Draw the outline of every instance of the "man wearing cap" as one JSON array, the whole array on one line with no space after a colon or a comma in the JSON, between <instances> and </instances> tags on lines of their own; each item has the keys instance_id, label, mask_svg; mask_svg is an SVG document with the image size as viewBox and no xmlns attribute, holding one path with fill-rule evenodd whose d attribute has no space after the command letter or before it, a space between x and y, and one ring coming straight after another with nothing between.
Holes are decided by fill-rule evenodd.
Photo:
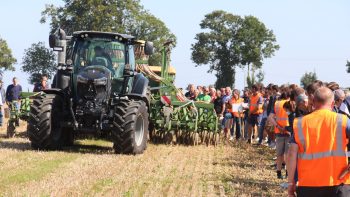
<instances>
[{"instance_id":1,"label":"man wearing cap","mask_svg":"<svg viewBox=\"0 0 350 197\"><path fill-rule=\"evenodd\" d=\"M295 120L293 125L294 133L289 149L288 156L288 196L295 196L295 190L298 197L309 196L325 197L332 196L350 196L350 174L344 174L344 170L348 168L347 150L346 143L350 135L350 122L346 116L332 111L332 107L334 104L334 94L328 87L321 87L316 90L313 97L313 106L315 110L310 114ZM298 187L296 188L294 177L296 169L296 164L298 167Z\"/></svg>"}]
</instances>

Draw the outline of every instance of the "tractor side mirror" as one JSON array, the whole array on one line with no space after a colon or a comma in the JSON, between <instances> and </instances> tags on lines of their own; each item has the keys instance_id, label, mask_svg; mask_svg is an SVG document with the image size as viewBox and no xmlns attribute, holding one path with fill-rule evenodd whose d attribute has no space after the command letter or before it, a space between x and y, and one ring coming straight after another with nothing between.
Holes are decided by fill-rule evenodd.
<instances>
[{"instance_id":1,"label":"tractor side mirror","mask_svg":"<svg viewBox=\"0 0 350 197\"><path fill-rule=\"evenodd\" d=\"M126 64L123 71L123 76L126 77L130 77L134 76L134 72L131 68L130 64Z\"/></svg>"},{"instance_id":2,"label":"tractor side mirror","mask_svg":"<svg viewBox=\"0 0 350 197\"><path fill-rule=\"evenodd\" d=\"M50 48L54 48L56 45L56 36L54 34L50 34L52 35L49 35L49 46Z\"/></svg>"},{"instance_id":3,"label":"tractor side mirror","mask_svg":"<svg viewBox=\"0 0 350 197\"><path fill-rule=\"evenodd\" d=\"M58 29L56 33L54 34L49 35L49 45L51 49L52 47L54 51L58 51L61 52L65 51L66 39L66 34L63 29Z\"/></svg>"},{"instance_id":4,"label":"tractor side mirror","mask_svg":"<svg viewBox=\"0 0 350 197\"><path fill-rule=\"evenodd\" d=\"M49 37L49 44L50 48L53 48L53 51L63 52L64 50L62 46L59 45L60 41L55 34L51 34Z\"/></svg>"},{"instance_id":5,"label":"tractor side mirror","mask_svg":"<svg viewBox=\"0 0 350 197\"><path fill-rule=\"evenodd\" d=\"M154 53L154 49L153 42L146 41L145 44L144 51L146 55L152 55Z\"/></svg>"}]
</instances>

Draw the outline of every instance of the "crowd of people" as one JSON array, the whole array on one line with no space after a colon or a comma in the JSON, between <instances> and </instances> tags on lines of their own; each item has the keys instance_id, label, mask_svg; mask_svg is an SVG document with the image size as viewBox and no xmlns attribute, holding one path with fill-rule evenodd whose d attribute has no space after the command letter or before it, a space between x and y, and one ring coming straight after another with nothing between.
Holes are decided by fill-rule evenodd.
<instances>
[{"instance_id":1,"label":"crowd of people","mask_svg":"<svg viewBox=\"0 0 350 197\"><path fill-rule=\"evenodd\" d=\"M349 90L344 90L335 82L328 83L320 81L316 81L304 88L294 84L279 86L271 83L265 87L261 84L256 84L249 88L244 89L242 95L238 89L232 90L228 87L217 90L213 87L208 87L189 85L188 91L185 95L188 99L210 103L214 104L216 113L221 119L221 123L225 137L230 140L244 140L249 144L260 145L264 144L276 150L276 178L281 179L287 179L285 186L288 190L288 196L333 196L350 196L350 180L347 149L350 145L347 139L350 135L350 94Z\"/></svg>"}]
</instances>

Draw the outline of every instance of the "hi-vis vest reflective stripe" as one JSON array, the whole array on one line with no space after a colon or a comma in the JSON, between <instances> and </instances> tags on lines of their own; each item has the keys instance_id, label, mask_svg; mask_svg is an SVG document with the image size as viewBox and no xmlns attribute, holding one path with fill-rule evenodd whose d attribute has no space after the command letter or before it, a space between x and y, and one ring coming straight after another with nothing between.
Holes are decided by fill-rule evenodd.
<instances>
[{"instance_id":1,"label":"hi-vis vest reflective stripe","mask_svg":"<svg viewBox=\"0 0 350 197\"><path fill-rule=\"evenodd\" d=\"M287 100L279 100L281 101L276 101L275 104L274 108L276 117L276 121L278 124L279 125L283 127L289 126L289 121L287 112L284 110L283 106L286 101L287 103ZM275 129L275 133L281 133L280 131L276 126Z\"/></svg>"},{"instance_id":2,"label":"hi-vis vest reflective stripe","mask_svg":"<svg viewBox=\"0 0 350 197\"><path fill-rule=\"evenodd\" d=\"M250 111L252 111L256 108L258 107L258 110L253 114L261 114L263 113L262 104L259 105L258 100L259 102L259 97L260 99L261 95L259 92L257 95L253 96L250 97L249 108Z\"/></svg>"},{"instance_id":3,"label":"hi-vis vest reflective stripe","mask_svg":"<svg viewBox=\"0 0 350 197\"><path fill-rule=\"evenodd\" d=\"M343 115L335 113L329 110L321 109L323 110L318 110L309 115L294 121L295 139L298 145L298 186L305 186L319 187L324 186L333 186L343 184L350 184L350 176L347 174L343 180L338 180L341 173L347 166L347 146L346 131L347 117Z\"/></svg>"}]
</instances>

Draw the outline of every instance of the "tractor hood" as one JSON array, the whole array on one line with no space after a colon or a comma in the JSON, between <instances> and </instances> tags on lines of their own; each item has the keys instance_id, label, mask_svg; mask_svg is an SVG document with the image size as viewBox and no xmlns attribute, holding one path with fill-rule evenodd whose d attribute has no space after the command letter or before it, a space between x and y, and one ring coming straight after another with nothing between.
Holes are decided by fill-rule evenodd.
<instances>
[{"instance_id":1,"label":"tractor hood","mask_svg":"<svg viewBox=\"0 0 350 197\"><path fill-rule=\"evenodd\" d=\"M111 71L108 69L104 67L98 66L89 66L80 71L77 76L77 82L80 83L85 83L92 82L96 84L102 85L106 85L106 83L109 78L110 81L111 77Z\"/></svg>"},{"instance_id":2,"label":"tractor hood","mask_svg":"<svg viewBox=\"0 0 350 197\"><path fill-rule=\"evenodd\" d=\"M77 78L77 87L78 95L79 99L88 100L93 100L102 102L104 100L108 99L110 95L111 87L111 71L105 67L101 66L89 66L84 68L78 73Z\"/></svg>"}]
</instances>

